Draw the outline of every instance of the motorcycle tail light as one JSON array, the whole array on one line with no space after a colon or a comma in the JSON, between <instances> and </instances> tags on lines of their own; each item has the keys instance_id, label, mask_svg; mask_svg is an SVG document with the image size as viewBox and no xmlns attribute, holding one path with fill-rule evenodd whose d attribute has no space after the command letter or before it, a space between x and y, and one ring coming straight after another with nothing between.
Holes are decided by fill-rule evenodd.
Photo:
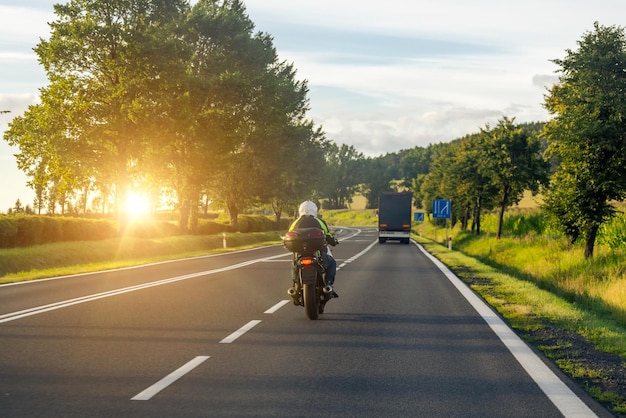
<instances>
[{"instance_id":1,"label":"motorcycle tail light","mask_svg":"<svg viewBox=\"0 0 626 418\"><path fill-rule=\"evenodd\" d=\"M301 263L302 266L307 267L311 267L313 264L313 259L309 257L304 257L306 258L302 258L300 263Z\"/></svg>"},{"instance_id":2,"label":"motorcycle tail light","mask_svg":"<svg viewBox=\"0 0 626 418\"><path fill-rule=\"evenodd\" d=\"M308 236L311 238L318 238L324 236L324 232L321 230L317 230L309 232Z\"/></svg>"}]
</instances>

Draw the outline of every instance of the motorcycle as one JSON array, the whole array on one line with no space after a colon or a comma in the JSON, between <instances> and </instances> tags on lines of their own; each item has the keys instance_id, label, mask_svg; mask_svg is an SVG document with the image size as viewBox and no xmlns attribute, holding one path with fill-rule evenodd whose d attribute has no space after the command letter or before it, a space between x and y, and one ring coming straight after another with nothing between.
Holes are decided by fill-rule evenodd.
<instances>
[{"instance_id":1,"label":"motorcycle","mask_svg":"<svg viewBox=\"0 0 626 418\"><path fill-rule=\"evenodd\" d=\"M300 228L287 232L283 239L284 248L293 253L293 267L295 275L294 287L288 289L288 293L292 298L295 306L304 306L307 318L311 320L317 319L324 311L325 304L332 298L333 288L325 283L326 270L322 262L321 252L326 250L326 238L323 230L316 228Z\"/></svg>"}]
</instances>

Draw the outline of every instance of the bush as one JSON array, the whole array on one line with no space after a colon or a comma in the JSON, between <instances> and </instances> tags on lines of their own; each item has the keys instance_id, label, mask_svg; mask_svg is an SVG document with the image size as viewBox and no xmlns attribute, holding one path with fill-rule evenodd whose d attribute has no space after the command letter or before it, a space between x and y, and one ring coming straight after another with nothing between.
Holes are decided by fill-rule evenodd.
<instances>
[{"instance_id":1,"label":"bush","mask_svg":"<svg viewBox=\"0 0 626 418\"><path fill-rule=\"evenodd\" d=\"M525 236L530 234L541 235L543 234L545 229L544 216L540 213L532 213L528 214L521 214L505 216L503 223L503 232L512 234L514 236Z\"/></svg>"},{"instance_id":2,"label":"bush","mask_svg":"<svg viewBox=\"0 0 626 418\"><path fill-rule=\"evenodd\" d=\"M5 215L0 217L0 248L9 248L30 246L57 242L90 241L109 239L118 236L117 223L111 220L82 218L29 215ZM243 215L239 217L237 231L230 225L222 221L216 216L211 216L212 219L200 219L195 235L213 235L228 232L239 232L246 233L272 231L276 229L273 217L259 215ZM179 235L179 229L177 223L173 221L158 220L132 221L124 232L124 235L137 238L153 238ZM282 219L279 229L288 229L289 219Z\"/></svg>"},{"instance_id":3,"label":"bush","mask_svg":"<svg viewBox=\"0 0 626 418\"><path fill-rule=\"evenodd\" d=\"M270 231L276 229L274 220L269 217L265 216L253 215L241 215L238 219L238 232L246 233L255 232L263 232Z\"/></svg>"},{"instance_id":4,"label":"bush","mask_svg":"<svg viewBox=\"0 0 626 418\"><path fill-rule=\"evenodd\" d=\"M136 221L129 224L127 230L125 231L125 235L137 238L154 238L179 235L179 228L175 222L163 221Z\"/></svg>"},{"instance_id":5,"label":"bush","mask_svg":"<svg viewBox=\"0 0 626 418\"><path fill-rule=\"evenodd\" d=\"M235 230L232 226L222 223L208 220L200 219L198 222L197 231L196 229L195 235L212 235L227 232L232 232Z\"/></svg>"},{"instance_id":6,"label":"bush","mask_svg":"<svg viewBox=\"0 0 626 418\"><path fill-rule=\"evenodd\" d=\"M11 248L16 246L16 239L18 232L17 222L16 222L14 217L0 216L0 247L5 248Z\"/></svg>"},{"instance_id":7,"label":"bush","mask_svg":"<svg viewBox=\"0 0 626 418\"><path fill-rule=\"evenodd\" d=\"M93 220L78 218L67 218L33 215L20 215L16 216L0 216L0 248L9 248L31 246L55 242L68 241L101 240L116 236L116 230L114 222L103 220Z\"/></svg>"},{"instance_id":8,"label":"bush","mask_svg":"<svg viewBox=\"0 0 626 418\"><path fill-rule=\"evenodd\" d=\"M51 243L58 242L62 241L63 235L62 228L62 224L60 219L55 217L43 217L44 222L42 236L43 242L47 243Z\"/></svg>"},{"instance_id":9,"label":"bush","mask_svg":"<svg viewBox=\"0 0 626 418\"><path fill-rule=\"evenodd\" d=\"M626 212L617 212L613 217L602 225L599 231L598 239L598 243L606 245L613 250L621 248L626 248Z\"/></svg>"}]
</instances>

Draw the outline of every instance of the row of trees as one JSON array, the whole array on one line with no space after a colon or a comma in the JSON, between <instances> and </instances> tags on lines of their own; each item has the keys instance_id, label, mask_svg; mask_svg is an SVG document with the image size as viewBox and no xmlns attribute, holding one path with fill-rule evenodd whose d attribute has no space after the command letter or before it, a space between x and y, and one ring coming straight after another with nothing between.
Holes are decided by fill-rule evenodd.
<instances>
[{"instance_id":1,"label":"row of trees","mask_svg":"<svg viewBox=\"0 0 626 418\"><path fill-rule=\"evenodd\" d=\"M524 127L514 126L513 121L504 117L493 130L487 127L479 133L456 141L443 149L426 173L413 179L413 188L425 201L445 197L452 198L463 223L471 216L480 231L480 208L499 208L500 220L498 230L500 236L504 208L519 200L524 190L539 191L541 186L545 202L542 207L551 222L563 231L572 243L582 238L585 242L585 257L592 257L599 227L616 214L613 202L626 199L626 36L622 27L604 27L596 22L593 31L586 33L579 42L577 50L566 50L566 58L552 61L559 66L560 82L550 88L545 97L545 107L554 117L542 127L530 125ZM548 144L542 153L542 143Z\"/></svg>"},{"instance_id":2,"label":"row of trees","mask_svg":"<svg viewBox=\"0 0 626 418\"><path fill-rule=\"evenodd\" d=\"M36 193L35 211L71 208L86 213L88 201L97 204L104 213L115 197L115 211L121 215L129 188L149 190L156 200L167 194L177 207L182 231L194 230L199 212L209 202L227 210L234 224L242 211L259 206L272 207L277 223L283 213L305 198L323 199L326 208L347 208L356 192L364 195L370 208L376 207L379 192L400 187L413 190L417 205L429 210L432 199L450 198L460 225L480 233L480 211L498 209L500 237L505 208L518 202L525 190L542 191L545 197L544 210L573 242L583 236L586 256L591 256L599 226L614 214L610 201L626 198L626 45L623 28L595 26L595 31L585 34L576 51L567 50L567 58L553 61L560 66L561 81L547 92L545 106L555 117L545 125L541 123L516 125L513 118L503 117L493 128L487 125L478 132L448 143L409 149L368 159L351 146L334 144L308 119L308 83L296 79L294 65L279 61L270 35L256 32L240 0L200 0L192 7L186 0L71 0L67 5L56 5L50 40L41 40L35 50L48 75L49 85L41 90L41 102L13 120L4 139L19 147L18 166L27 174Z\"/></svg>"},{"instance_id":3,"label":"row of trees","mask_svg":"<svg viewBox=\"0 0 626 418\"><path fill-rule=\"evenodd\" d=\"M534 130L535 125L516 126L514 120L505 117L493 128L487 126L479 132L453 142L445 147L441 147L428 171L412 179L412 190L428 209L427 202L442 198L451 199L453 203L453 213L460 220L462 229L467 229L470 221L472 230L480 235L480 218L482 210L498 209L498 221L497 238L501 237L503 216L506 208L519 202L527 189L537 194L541 185L547 185L550 165L542 156L542 145Z\"/></svg>"},{"instance_id":4,"label":"row of trees","mask_svg":"<svg viewBox=\"0 0 626 418\"><path fill-rule=\"evenodd\" d=\"M29 184L36 192L35 210L54 214L57 208L65 209L70 201L85 212L89 202L95 202L105 211L115 202L113 210L122 215L129 189L147 190L156 200L167 193L180 211L180 224L183 229L194 228L200 198L216 202L228 210L234 223L242 209L264 202L273 204L278 218L285 205L309 195L316 184L311 184L331 144L306 116L309 104L307 83L296 79L294 65L279 61L270 35L254 31L254 26L240 0L200 0L192 6L185 0L73 0L53 6L57 19L51 23L51 39L40 41L35 50L50 82L41 92L41 103L30 107L25 114L14 119L4 137L10 144L19 147L18 166L30 179Z\"/></svg>"}]
</instances>

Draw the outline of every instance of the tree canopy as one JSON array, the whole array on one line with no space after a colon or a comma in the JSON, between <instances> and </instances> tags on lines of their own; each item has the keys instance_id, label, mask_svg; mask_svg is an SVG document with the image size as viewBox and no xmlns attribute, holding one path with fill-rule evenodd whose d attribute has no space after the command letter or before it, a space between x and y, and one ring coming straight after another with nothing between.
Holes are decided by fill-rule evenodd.
<instances>
[{"instance_id":1,"label":"tree canopy","mask_svg":"<svg viewBox=\"0 0 626 418\"><path fill-rule=\"evenodd\" d=\"M586 33L578 43L578 50L567 50L566 58L553 60L560 66L560 82L551 88L544 105L555 117L545 125L545 134L549 141L548 153L560 161L557 173L552 179L544 209L569 237L572 243L582 236L585 240L585 257L592 257L598 228L613 214L612 200L623 200L626 196L626 42L623 27L604 27L595 22L594 31Z\"/></svg>"},{"instance_id":2,"label":"tree canopy","mask_svg":"<svg viewBox=\"0 0 626 418\"><path fill-rule=\"evenodd\" d=\"M311 195L317 184L304 181L302 176L312 176L312 169L301 169L303 156L314 163L316 153L322 154L312 166L322 164L327 143L324 134L305 118L308 110L308 82L297 80L293 65L279 60L270 35L254 31L254 26L240 0L200 0L191 7L187 1L133 0L72 0L65 5L55 5L56 20L52 22L50 39L40 41L35 50L47 74L49 85L42 89L42 101L13 121L4 139L20 148L18 164L27 174L40 202L47 201L50 214L78 193L97 192L96 200L104 206L111 196L115 198L114 211L123 216L129 190L142 189L158 195L170 191L180 213L180 226L183 231L194 228L200 199L204 196L228 210L235 224L238 213L253 204L286 201L284 194L270 192L286 185L291 191L297 183L300 195ZM280 174L286 168L293 178Z\"/></svg>"}]
</instances>

